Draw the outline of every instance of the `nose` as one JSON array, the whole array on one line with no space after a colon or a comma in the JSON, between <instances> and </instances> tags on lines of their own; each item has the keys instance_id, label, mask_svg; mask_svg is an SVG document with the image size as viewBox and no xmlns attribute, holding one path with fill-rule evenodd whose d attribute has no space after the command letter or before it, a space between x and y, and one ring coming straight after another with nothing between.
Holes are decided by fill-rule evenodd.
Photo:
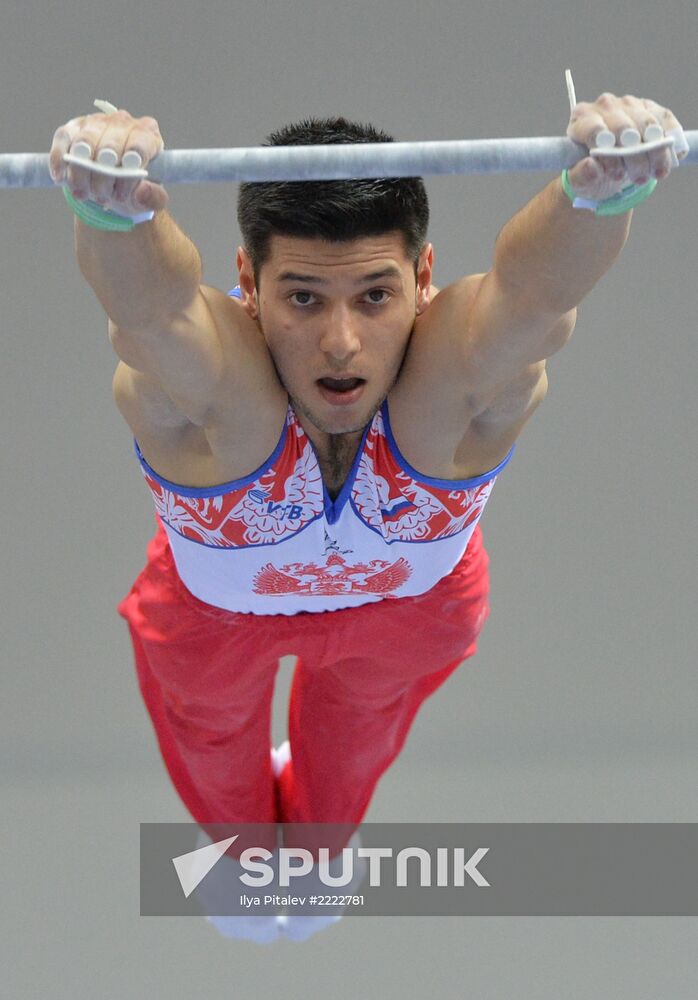
<instances>
[{"instance_id":1,"label":"nose","mask_svg":"<svg viewBox=\"0 0 698 1000\"><path fill-rule=\"evenodd\" d=\"M329 317L328 324L322 336L320 343L321 350L339 361L345 361L355 355L361 349L360 334L360 319L353 317L348 309L339 308Z\"/></svg>"}]
</instances>

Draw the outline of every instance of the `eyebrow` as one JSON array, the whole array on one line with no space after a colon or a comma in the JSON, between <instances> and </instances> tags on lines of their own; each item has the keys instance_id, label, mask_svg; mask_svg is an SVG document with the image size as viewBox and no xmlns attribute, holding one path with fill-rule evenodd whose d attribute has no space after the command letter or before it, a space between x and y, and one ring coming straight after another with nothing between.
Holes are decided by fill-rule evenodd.
<instances>
[{"instance_id":1,"label":"eyebrow","mask_svg":"<svg viewBox=\"0 0 698 1000\"><path fill-rule=\"evenodd\" d=\"M331 282L327 279L311 275L307 275L286 271L279 275L277 279L278 283L289 281L308 284L328 285ZM380 271L373 272L358 279L355 283L357 286L389 277L400 278L402 277L400 270L392 265Z\"/></svg>"}]
</instances>

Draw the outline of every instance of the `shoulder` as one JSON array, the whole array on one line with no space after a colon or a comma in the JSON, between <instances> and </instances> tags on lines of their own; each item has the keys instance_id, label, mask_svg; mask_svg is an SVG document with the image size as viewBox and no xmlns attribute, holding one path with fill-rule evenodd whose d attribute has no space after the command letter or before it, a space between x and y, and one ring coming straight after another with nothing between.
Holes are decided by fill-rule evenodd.
<instances>
[{"instance_id":1,"label":"shoulder","mask_svg":"<svg viewBox=\"0 0 698 1000\"><path fill-rule=\"evenodd\" d=\"M263 399L278 401L285 397L264 335L257 321L251 317L239 299L212 286L202 286L201 290L216 328L223 356L222 375L219 383L214 409L218 416L226 420L231 407L236 412L240 409L235 394L240 392L249 403L254 395Z\"/></svg>"},{"instance_id":2,"label":"shoulder","mask_svg":"<svg viewBox=\"0 0 698 1000\"><path fill-rule=\"evenodd\" d=\"M575 330L577 309L560 314L537 305L525 292L511 289L500 281L494 271L465 276L431 297L429 307L421 318L433 351L443 351L457 373L466 395L467 410L473 420L485 422L489 434L497 423L519 423L521 418L527 418L544 397L547 390L546 360L566 344Z\"/></svg>"},{"instance_id":3,"label":"shoulder","mask_svg":"<svg viewBox=\"0 0 698 1000\"><path fill-rule=\"evenodd\" d=\"M249 315L239 299L215 287L202 285L200 290L213 319L221 330L232 330L237 334L247 334L262 340L258 325Z\"/></svg>"},{"instance_id":4,"label":"shoulder","mask_svg":"<svg viewBox=\"0 0 698 1000\"><path fill-rule=\"evenodd\" d=\"M554 353L549 349L530 360L523 357L517 365L497 364L498 358L488 358L487 329L481 317L477 329L472 325L475 304L488 273L474 273L442 289L432 286L429 306L417 320L412 355L406 374L410 398L429 397L433 427L423 426L424 434L438 441L444 463L450 460L462 475L491 468L505 458L526 424L547 394L548 381L544 354ZM514 312L508 335L513 338L519 333Z\"/></svg>"}]
</instances>

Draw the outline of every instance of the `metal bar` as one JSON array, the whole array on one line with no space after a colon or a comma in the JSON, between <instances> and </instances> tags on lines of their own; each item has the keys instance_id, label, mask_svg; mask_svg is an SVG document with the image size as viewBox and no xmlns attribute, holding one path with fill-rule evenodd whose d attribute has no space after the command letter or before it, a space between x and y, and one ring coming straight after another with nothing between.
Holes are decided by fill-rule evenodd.
<instances>
[{"instance_id":1,"label":"metal bar","mask_svg":"<svg viewBox=\"0 0 698 1000\"><path fill-rule=\"evenodd\" d=\"M380 143L219 149L165 150L148 164L149 179L165 184L253 181L295 181L464 174L498 174L562 170L572 166L588 154L587 148L566 137L534 137L473 140ZM48 170L48 153L0 154L0 188L48 188L54 186ZM690 148L681 165L698 162L698 131L686 131L685 136Z\"/></svg>"}]
</instances>

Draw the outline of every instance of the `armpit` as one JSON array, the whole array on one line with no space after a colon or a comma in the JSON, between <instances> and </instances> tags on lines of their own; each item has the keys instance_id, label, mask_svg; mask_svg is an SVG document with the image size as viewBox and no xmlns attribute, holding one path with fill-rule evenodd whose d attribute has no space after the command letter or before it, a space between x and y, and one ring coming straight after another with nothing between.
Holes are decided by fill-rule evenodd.
<instances>
[{"instance_id":1,"label":"armpit","mask_svg":"<svg viewBox=\"0 0 698 1000\"><path fill-rule=\"evenodd\" d=\"M547 393L548 383L545 359L526 367L517 377L497 391L487 404L473 419L472 424L484 434L499 434L509 429L522 428Z\"/></svg>"}]
</instances>

